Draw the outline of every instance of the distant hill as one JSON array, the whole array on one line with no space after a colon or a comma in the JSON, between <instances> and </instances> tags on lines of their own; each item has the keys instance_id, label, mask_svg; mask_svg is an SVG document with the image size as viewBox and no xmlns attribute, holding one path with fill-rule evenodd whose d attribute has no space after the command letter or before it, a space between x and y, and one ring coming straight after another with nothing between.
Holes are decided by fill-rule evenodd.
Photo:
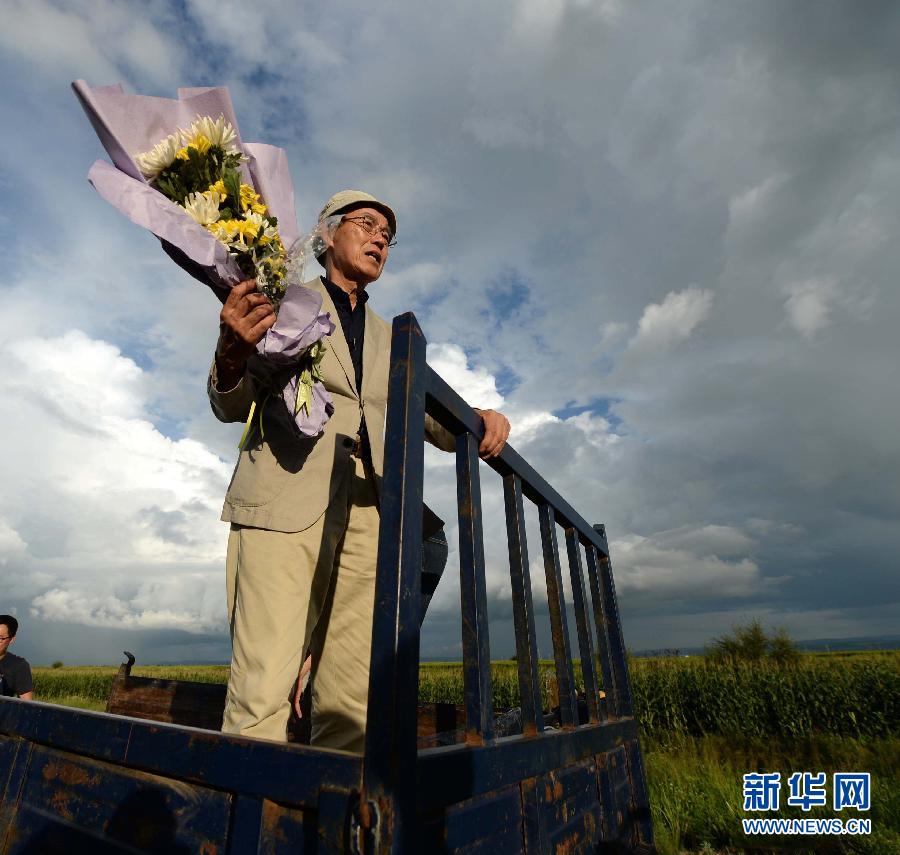
<instances>
[{"instance_id":1,"label":"distant hill","mask_svg":"<svg viewBox=\"0 0 900 855\"><path fill-rule=\"evenodd\" d=\"M798 648L802 650L817 651L830 650L834 651L853 650L889 650L900 649L900 635L891 635L889 636L876 636L834 639L824 639L802 640L796 642Z\"/></svg>"}]
</instances>

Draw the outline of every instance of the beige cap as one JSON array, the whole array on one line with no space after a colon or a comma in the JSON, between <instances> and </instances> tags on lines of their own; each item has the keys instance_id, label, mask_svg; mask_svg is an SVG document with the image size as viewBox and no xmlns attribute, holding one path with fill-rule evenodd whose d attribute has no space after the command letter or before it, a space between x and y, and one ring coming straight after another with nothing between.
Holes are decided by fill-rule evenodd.
<instances>
[{"instance_id":1,"label":"beige cap","mask_svg":"<svg viewBox=\"0 0 900 855\"><path fill-rule=\"evenodd\" d=\"M373 196L363 191L349 189L339 191L328 200L319 215L318 221L321 222L328 217L341 212L353 205L364 204L377 209L385 215L392 233L396 235L397 228L396 217L393 211L390 207Z\"/></svg>"}]
</instances>

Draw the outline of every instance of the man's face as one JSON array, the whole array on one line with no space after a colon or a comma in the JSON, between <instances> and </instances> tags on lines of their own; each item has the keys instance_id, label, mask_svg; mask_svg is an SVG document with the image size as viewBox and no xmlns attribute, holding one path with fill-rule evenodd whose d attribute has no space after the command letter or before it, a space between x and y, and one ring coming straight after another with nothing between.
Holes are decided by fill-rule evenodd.
<instances>
[{"instance_id":1,"label":"man's face","mask_svg":"<svg viewBox=\"0 0 900 855\"><path fill-rule=\"evenodd\" d=\"M352 283L366 285L378 279L387 260L390 227L384 214L374 208L360 207L343 215L343 219L333 234L331 258L333 269L330 278L338 284Z\"/></svg>"},{"instance_id":2,"label":"man's face","mask_svg":"<svg viewBox=\"0 0 900 855\"><path fill-rule=\"evenodd\" d=\"M0 624L0 657L4 656L14 637L10 635L9 627L4 624Z\"/></svg>"}]
</instances>

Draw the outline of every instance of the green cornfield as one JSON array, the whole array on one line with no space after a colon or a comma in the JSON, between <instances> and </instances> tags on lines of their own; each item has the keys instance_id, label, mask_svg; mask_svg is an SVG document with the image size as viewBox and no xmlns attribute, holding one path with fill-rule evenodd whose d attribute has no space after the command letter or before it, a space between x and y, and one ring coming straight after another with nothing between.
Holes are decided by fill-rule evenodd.
<instances>
[{"instance_id":1,"label":"green cornfield","mask_svg":"<svg viewBox=\"0 0 900 855\"><path fill-rule=\"evenodd\" d=\"M783 667L762 663L716 664L699 657L631 660L630 669L635 713L643 734L657 739L669 735L699 736L717 734L751 737L804 737L819 734L854 737L882 737L900 733L900 654L845 657L805 655L797 665ZM420 699L424 702L463 702L462 667L456 664L424 664L420 674ZM494 706L499 709L520 705L516 663L506 662L492 665ZM541 662L540 673L544 709L550 707L550 688L553 681L553 663ZM576 663L575 681L583 690L580 669Z\"/></svg>"},{"instance_id":2,"label":"green cornfield","mask_svg":"<svg viewBox=\"0 0 900 855\"><path fill-rule=\"evenodd\" d=\"M635 712L643 732L652 737L673 734L698 736L720 734L753 737L799 738L823 734L856 738L879 738L897 734L900 723L900 657L876 659L833 659L829 657L804 657L796 666L782 667L765 663L712 664L700 659L683 659L672 662L649 661L633 668Z\"/></svg>"},{"instance_id":3,"label":"green cornfield","mask_svg":"<svg viewBox=\"0 0 900 855\"><path fill-rule=\"evenodd\" d=\"M59 703L73 700L80 702L72 705L101 710L105 707L118 668L110 666L92 666L64 667L33 669L35 696L37 700ZM201 682L222 683L227 682L229 666L189 666L151 666L135 667L132 672L136 676L175 680L187 680Z\"/></svg>"},{"instance_id":4,"label":"green cornfield","mask_svg":"<svg viewBox=\"0 0 900 855\"><path fill-rule=\"evenodd\" d=\"M635 712L643 734L656 740L668 736L700 736L719 734L754 738L772 736L797 738L823 734L856 738L882 738L900 733L900 653L847 656L804 655L797 665L782 667L761 663L716 664L699 657L631 660L630 667ZM102 709L117 669L110 667L35 669L36 698L52 701L75 698L96 709ZM459 663L423 663L420 670L420 699L423 703L464 702L462 667ZM135 675L210 682L226 682L228 666L153 666L134 669ZM519 705L518 671L515 662L496 662L491 665L494 709L507 709ZM543 707L551 707L554 680L553 662L541 662L540 673ZM579 663L575 665L576 684L583 688Z\"/></svg>"}]
</instances>

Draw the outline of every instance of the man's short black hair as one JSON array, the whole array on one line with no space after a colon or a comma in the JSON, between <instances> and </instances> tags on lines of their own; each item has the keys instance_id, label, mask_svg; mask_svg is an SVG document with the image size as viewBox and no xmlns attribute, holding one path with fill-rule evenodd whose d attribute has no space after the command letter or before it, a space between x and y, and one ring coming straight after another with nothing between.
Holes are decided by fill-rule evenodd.
<instances>
[{"instance_id":1,"label":"man's short black hair","mask_svg":"<svg viewBox=\"0 0 900 855\"><path fill-rule=\"evenodd\" d=\"M4 614L0 614L0 625L4 625L8 628L9 636L14 637L16 636L18 628L18 622L16 618L10 615Z\"/></svg>"}]
</instances>

